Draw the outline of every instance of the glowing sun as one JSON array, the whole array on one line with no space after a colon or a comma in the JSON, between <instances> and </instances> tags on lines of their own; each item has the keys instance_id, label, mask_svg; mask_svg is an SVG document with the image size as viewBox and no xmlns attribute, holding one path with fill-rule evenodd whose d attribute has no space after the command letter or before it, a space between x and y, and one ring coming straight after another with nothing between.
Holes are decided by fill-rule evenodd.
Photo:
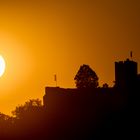
<instances>
[{"instance_id":1,"label":"glowing sun","mask_svg":"<svg viewBox=\"0 0 140 140\"><path fill-rule=\"evenodd\" d=\"M0 55L0 77L4 74L5 70L5 62L4 58Z\"/></svg>"}]
</instances>

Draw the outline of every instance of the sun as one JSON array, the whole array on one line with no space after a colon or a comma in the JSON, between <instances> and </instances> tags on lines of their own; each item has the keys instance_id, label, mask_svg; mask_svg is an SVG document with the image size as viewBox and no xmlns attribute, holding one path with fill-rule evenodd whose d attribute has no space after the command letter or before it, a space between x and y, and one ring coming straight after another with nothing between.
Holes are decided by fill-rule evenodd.
<instances>
[{"instance_id":1,"label":"sun","mask_svg":"<svg viewBox=\"0 0 140 140\"><path fill-rule=\"evenodd\" d=\"M5 62L4 58L0 55L0 77L4 74L5 70Z\"/></svg>"}]
</instances>

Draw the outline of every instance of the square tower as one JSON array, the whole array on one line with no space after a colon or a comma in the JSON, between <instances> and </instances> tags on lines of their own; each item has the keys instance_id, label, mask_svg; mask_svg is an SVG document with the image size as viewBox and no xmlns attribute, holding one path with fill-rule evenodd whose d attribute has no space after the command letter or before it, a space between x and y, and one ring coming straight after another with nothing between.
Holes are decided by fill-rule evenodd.
<instances>
[{"instance_id":1,"label":"square tower","mask_svg":"<svg viewBox=\"0 0 140 140\"><path fill-rule=\"evenodd\" d=\"M131 60L127 59L128 60L124 61L115 62L115 86L121 88L128 88L134 86L134 84L136 84L137 77L138 73L137 66L137 62L135 62Z\"/></svg>"}]
</instances>

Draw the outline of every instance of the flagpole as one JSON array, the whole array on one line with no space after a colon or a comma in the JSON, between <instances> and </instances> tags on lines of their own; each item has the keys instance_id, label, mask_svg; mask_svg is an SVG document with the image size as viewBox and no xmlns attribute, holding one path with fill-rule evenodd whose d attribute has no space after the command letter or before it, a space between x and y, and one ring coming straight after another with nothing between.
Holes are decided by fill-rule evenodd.
<instances>
[{"instance_id":1,"label":"flagpole","mask_svg":"<svg viewBox=\"0 0 140 140\"><path fill-rule=\"evenodd\" d=\"M132 61L133 54L131 50L130 55Z\"/></svg>"},{"instance_id":2,"label":"flagpole","mask_svg":"<svg viewBox=\"0 0 140 140\"><path fill-rule=\"evenodd\" d=\"M56 88L57 86L57 75L55 73L54 78L54 80L56 84Z\"/></svg>"}]
</instances>

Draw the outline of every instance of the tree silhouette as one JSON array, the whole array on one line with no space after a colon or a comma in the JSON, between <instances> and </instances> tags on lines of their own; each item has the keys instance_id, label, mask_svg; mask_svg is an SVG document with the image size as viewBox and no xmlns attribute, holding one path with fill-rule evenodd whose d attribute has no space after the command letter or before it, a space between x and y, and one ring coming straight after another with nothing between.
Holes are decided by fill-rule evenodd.
<instances>
[{"instance_id":1,"label":"tree silhouette","mask_svg":"<svg viewBox=\"0 0 140 140\"><path fill-rule=\"evenodd\" d=\"M6 137L7 133L12 129L9 129L13 126L14 118L10 116L6 115L2 113L0 113L0 140L2 135L3 137L5 135Z\"/></svg>"},{"instance_id":2,"label":"tree silhouette","mask_svg":"<svg viewBox=\"0 0 140 140\"><path fill-rule=\"evenodd\" d=\"M42 106L41 100L37 99L32 99L30 100L24 103L26 104L17 106L15 110L13 111L12 112L13 115L18 119L24 118L24 117L29 115L32 114L32 115L36 112L41 111L39 110L43 107Z\"/></svg>"},{"instance_id":3,"label":"tree silhouette","mask_svg":"<svg viewBox=\"0 0 140 140\"><path fill-rule=\"evenodd\" d=\"M83 64L85 65L80 66L80 68L76 75L74 79L76 84L76 87L79 88L97 88L99 84L98 81L99 78L98 77L94 71L88 66L90 65L87 65Z\"/></svg>"},{"instance_id":4,"label":"tree silhouette","mask_svg":"<svg viewBox=\"0 0 140 140\"><path fill-rule=\"evenodd\" d=\"M29 99L31 100L27 101L22 105L17 106L13 112L12 110L12 113L15 119L13 127L14 129L14 136L16 137L21 136L29 138L29 134L32 139L35 139L39 134L40 133L44 130L41 128L45 125L43 123L44 118L44 114L43 110L44 112L43 106L41 100L37 99Z\"/></svg>"}]
</instances>

